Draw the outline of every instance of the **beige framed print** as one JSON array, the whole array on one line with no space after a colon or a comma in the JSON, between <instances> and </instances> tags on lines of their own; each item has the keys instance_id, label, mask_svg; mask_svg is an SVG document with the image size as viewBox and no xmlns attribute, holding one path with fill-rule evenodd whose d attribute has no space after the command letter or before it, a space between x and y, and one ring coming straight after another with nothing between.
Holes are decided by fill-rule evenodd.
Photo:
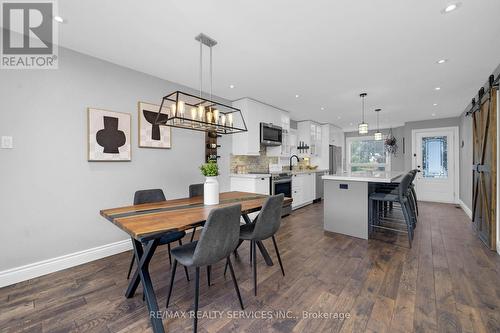
<instances>
[{"instance_id":1,"label":"beige framed print","mask_svg":"<svg viewBox=\"0 0 500 333\"><path fill-rule=\"evenodd\" d=\"M131 161L131 115L127 113L116 112L92 108L88 108L87 112L88 118L88 161Z\"/></svg>"},{"instance_id":2,"label":"beige framed print","mask_svg":"<svg viewBox=\"0 0 500 333\"><path fill-rule=\"evenodd\" d=\"M167 149L171 148L171 128L167 126L161 126L154 124L158 115L159 105L143 102L139 102L138 107L139 115L138 113L139 132L138 136L139 142L139 147L144 148L160 148ZM164 110L160 114L159 120L166 120L168 116L168 108Z\"/></svg>"}]
</instances>

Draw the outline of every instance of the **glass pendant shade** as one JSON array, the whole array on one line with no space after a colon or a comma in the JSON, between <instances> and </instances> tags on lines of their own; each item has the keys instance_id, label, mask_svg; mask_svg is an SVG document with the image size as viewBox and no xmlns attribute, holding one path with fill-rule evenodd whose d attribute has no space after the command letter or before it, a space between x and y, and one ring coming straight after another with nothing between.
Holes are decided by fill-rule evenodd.
<instances>
[{"instance_id":1,"label":"glass pendant shade","mask_svg":"<svg viewBox=\"0 0 500 333\"><path fill-rule=\"evenodd\" d=\"M368 132L368 124L363 122L358 125L358 133L361 134L367 134Z\"/></svg>"},{"instance_id":2,"label":"glass pendant shade","mask_svg":"<svg viewBox=\"0 0 500 333\"><path fill-rule=\"evenodd\" d=\"M375 133L374 134L374 140L379 141L383 139L383 136L381 132L377 132Z\"/></svg>"}]
</instances>

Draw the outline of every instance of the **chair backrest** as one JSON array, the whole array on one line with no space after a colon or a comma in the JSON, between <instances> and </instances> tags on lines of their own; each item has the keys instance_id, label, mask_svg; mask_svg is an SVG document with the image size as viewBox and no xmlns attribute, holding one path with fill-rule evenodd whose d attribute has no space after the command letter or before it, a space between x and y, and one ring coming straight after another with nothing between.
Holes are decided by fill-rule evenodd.
<instances>
[{"instance_id":1,"label":"chair backrest","mask_svg":"<svg viewBox=\"0 0 500 333\"><path fill-rule=\"evenodd\" d=\"M412 173L410 172L408 172L408 173L404 175L399 184L398 189L398 193L400 201L402 201L404 197L406 197L408 190L409 187L414 177Z\"/></svg>"},{"instance_id":2,"label":"chair backrest","mask_svg":"<svg viewBox=\"0 0 500 333\"><path fill-rule=\"evenodd\" d=\"M204 184L193 184L189 185L189 197L191 198L197 196L203 196L204 194Z\"/></svg>"},{"instance_id":3,"label":"chair backrest","mask_svg":"<svg viewBox=\"0 0 500 333\"><path fill-rule=\"evenodd\" d=\"M256 240L263 240L268 238L274 235L278 230L280 226L284 196L284 194L278 194L267 198L256 220L252 238Z\"/></svg>"},{"instance_id":4,"label":"chair backrest","mask_svg":"<svg viewBox=\"0 0 500 333\"><path fill-rule=\"evenodd\" d=\"M201 232L200 237L193 255L193 265L198 267L213 264L230 255L236 248L239 242L240 221L241 213L241 204L215 209L211 211Z\"/></svg>"},{"instance_id":5,"label":"chair backrest","mask_svg":"<svg viewBox=\"0 0 500 333\"><path fill-rule=\"evenodd\" d=\"M416 176L418 171L417 169L414 169L409 172L410 173L412 174L412 176L411 182L412 184Z\"/></svg>"},{"instance_id":6,"label":"chair backrest","mask_svg":"<svg viewBox=\"0 0 500 333\"><path fill-rule=\"evenodd\" d=\"M134 205L149 203L153 203L158 202L165 201L166 199L162 189L149 189L147 190L140 190L135 192L134 199Z\"/></svg>"}]
</instances>

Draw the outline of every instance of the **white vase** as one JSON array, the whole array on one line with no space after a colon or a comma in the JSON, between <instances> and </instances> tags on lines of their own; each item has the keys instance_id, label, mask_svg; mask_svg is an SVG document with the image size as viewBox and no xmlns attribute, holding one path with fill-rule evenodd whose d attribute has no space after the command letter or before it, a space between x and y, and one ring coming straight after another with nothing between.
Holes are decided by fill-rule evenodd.
<instances>
[{"instance_id":1,"label":"white vase","mask_svg":"<svg viewBox=\"0 0 500 333\"><path fill-rule=\"evenodd\" d=\"M219 184L216 176L213 177L206 177L206 179L204 185L204 204L207 205L215 205L219 204Z\"/></svg>"}]
</instances>

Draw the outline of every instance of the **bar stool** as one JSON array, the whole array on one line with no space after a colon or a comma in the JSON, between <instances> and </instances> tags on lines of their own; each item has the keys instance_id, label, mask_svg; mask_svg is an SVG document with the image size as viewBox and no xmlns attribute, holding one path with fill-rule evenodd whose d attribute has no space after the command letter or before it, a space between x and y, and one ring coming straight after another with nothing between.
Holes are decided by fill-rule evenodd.
<instances>
[{"instance_id":1,"label":"bar stool","mask_svg":"<svg viewBox=\"0 0 500 333\"><path fill-rule=\"evenodd\" d=\"M225 258L226 262L229 266L234 285L242 311L244 307L239 289L230 258L230 255L238 245L239 241L239 231L241 211L241 205L234 205L226 207L215 209L210 212L200 236L199 240L172 249L172 256L174 257L170 283L167 299L166 306L168 308L173 286L177 264L178 262L185 267L196 267L194 311L194 332L197 332L200 270L201 266L210 266Z\"/></svg>"},{"instance_id":2,"label":"bar stool","mask_svg":"<svg viewBox=\"0 0 500 333\"><path fill-rule=\"evenodd\" d=\"M410 249L412 245L414 223L415 219L413 211L410 206L409 189L412 180L414 176L409 172L403 177L398 186L397 191L391 191L390 193L384 192L375 192L369 195L370 219L369 225L372 232L376 228L407 233ZM386 220L382 221L387 223L382 226L380 216L381 210L385 202L394 203L399 204L403 215L403 219L396 219L395 222ZM406 232L398 228L389 226L386 224L394 224L398 226L406 225ZM383 213L381 217L386 217Z\"/></svg>"}]
</instances>

